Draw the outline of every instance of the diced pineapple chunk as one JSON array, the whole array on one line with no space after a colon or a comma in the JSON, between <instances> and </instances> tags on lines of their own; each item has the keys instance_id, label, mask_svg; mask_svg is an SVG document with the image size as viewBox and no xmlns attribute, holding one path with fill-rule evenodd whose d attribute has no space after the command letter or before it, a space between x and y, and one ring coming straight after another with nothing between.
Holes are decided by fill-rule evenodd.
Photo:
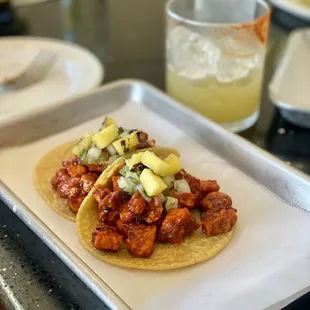
<instances>
[{"instance_id":1,"label":"diced pineapple chunk","mask_svg":"<svg viewBox=\"0 0 310 310\"><path fill-rule=\"evenodd\" d=\"M113 124L102 130L98 133L93 136L93 141L96 146L101 149L103 149L113 142L117 137L118 135L118 129L117 125Z\"/></svg>"},{"instance_id":2,"label":"diced pineapple chunk","mask_svg":"<svg viewBox=\"0 0 310 310\"><path fill-rule=\"evenodd\" d=\"M126 164L129 168L129 170L135 165L141 162L142 156L143 156L143 152L139 152L141 153L133 154L132 157L130 159L126 160Z\"/></svg>"},{"instance_id":3,"label":"diced pineapple chunk","mask_svg":"<svg viewBox=\"0 0 310 310\"><path fill-rule=\"evenodd\" d=\"M138 131L136 131L114 142L113 145L119 155L121 156L128 152L132 151L137 147L140 142L139 140Z\"/></svg>"},{"instance_id":4,"label":"diced pineapple chunk","mask_svg":"<svg viewBox=\"0 0 310 310\"><path fill-rule=\"evenodd\" d=\"M174 154L170 154L170 155L166 157L164 161L169 165L168 175L173 175L177 174L180 170L181 169L180 162L180 158L178 157Z\"/></svg>"},{"instance_id":5,"label":"diced pineapple chunk","mask_svg":"<svg viewBox=\"0 0 310 310\"><path fill-rule=\"evenodd\" d=\"M141 174L140 176L140 180L142 185L146 192L149 197L155 196L163 192L167 187L167 186L160 177L156 175L149 169L144 169Z\"/></svg>"},{"instance_id":6,"label":"diced pineapple chunk","mask_svg":"<svg viewBox=\"0 0 310 310\"><path fill-rule=\"evenodd\" d=\"M143 153L143 155L141 161L143 164L144 165L149 168L156 174L160 176L167 176L169 171L169 165L156 155L153 152L147 151Z\"/></svg>"},{"instance_id":7,"label":"diced pineapple chunk","mask_svg":"<svg viewBox=\"0 0 310 310\"><path fill-rule=\"evenodd\" d=\"M110 117L106 117L103 122L101 126L101 129L99 130L103 130L103 129L108 127L109 126L114 124L117 125L114 119Z\"/></svg>"},{"instance_id":8,"label":"diced pineapple chunk","mask_svg":"<svg viewBox=\"0 0 310 310\"><path fill-rule=\"evenodd\" d=\"M84 136L75 146L72 151L74 155L80 156L87 150L89 149L92 144L92 138L94 134L92 133L87 132Z\"/></svg>"}]
</instances>

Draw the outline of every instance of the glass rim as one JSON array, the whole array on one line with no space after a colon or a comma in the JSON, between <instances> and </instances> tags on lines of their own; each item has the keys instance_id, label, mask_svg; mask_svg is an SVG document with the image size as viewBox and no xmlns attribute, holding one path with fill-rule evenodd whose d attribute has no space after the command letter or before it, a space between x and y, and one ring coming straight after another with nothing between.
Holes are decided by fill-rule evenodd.
<instances>
[{"instance_id":1,"label":"glass rim","mask_svg":"<svg viewBox=\"0 0 310 310\"><path fill-rule=\"evenodd\" d=\"M215 26L219 28L222 27L224 28L229 27L236 27L244 25L252 24L254 23L261 18L268 15L271 11L271 8L269 4L264 0L254 0L257 2L255 3L260 3L266 10L265 14L250 21L238 23L220 23L202 22L196 21L191 19L185 18L179 14L178 14L171 10L171 5L175 2L181 0L169 0L166 4L165 9L167 15L176 20L185 23L189 25L203 27L215 27Z\"/></svg>"}]
</instances>

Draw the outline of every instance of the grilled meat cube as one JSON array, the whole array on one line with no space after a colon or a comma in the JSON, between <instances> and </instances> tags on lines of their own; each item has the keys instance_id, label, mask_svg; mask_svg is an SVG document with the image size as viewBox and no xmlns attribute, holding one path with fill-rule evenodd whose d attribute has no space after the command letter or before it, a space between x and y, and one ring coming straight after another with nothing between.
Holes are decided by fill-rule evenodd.
<instances>
[{"instance_id":1,"label":"grilled meat cube","mask_svg":"<svg viewBox=\"0 0 310 310\"><path fill-rule=\"evenodd\" d=\"M52 178L51 181L51 185L55 188L59 187L58 186L61 182L66 180L70 178L70 177L66 169L62 168L60 169L58 169L55 174Z\"/></svg>"},{"instance_id":2,"label":"grilled meat cube","mask_svg":"<svg viewBox=\"0 0 310 310\"><path fill-rule=\"evenodd\" d=\"M161 199L157 196L155 196L147 205L143 213L143 217L145 221L149 224L151 224L157 222L161 217L164 209L163 206Z\"/></svg>"},{"instance_id":3,"label":"grilled meat cube","mask_svg":"<svg viewBox=\"0 0 310 310\"><path fill-rule=\"evenodd\" d=\"M120 191L121 189L119 186L118 181L121 176L117 175L118 176L114 176L112 177L113 191Z\"/></svg>"},{"instance_id":4,"label":"grilled meat cube","mask_svg":"<svg viewBox=\"0 0 310 310\"><path fill-rule=\"evenodd\" d=\"M170 196L178 199L180 208L187 208L191 210L192 209L195 207L196 198L195 194L191 193L176 193L178 192L174 189L170 192Z\"/></svg>"},{"instance_id":5,"label":"grilled meat cube","mask_svg":"<svg viewBox=\"0 0 310 310\"><path fill-rule=\"evenodd\" d=\"M232 203L231 197L223 193L219 192L213 192L209 194L202 199L201 200L199 204L199 208L202 212L215 207L231 207Z\"/></svg>"},{"instance_id":6,"label":"grilled meat cube","mask_svg":"<svg viewBox=\"0 0 310 310\"><path fill-rule=\"evenodd\" d=\"M73 177L78 176L82 176L84 174L88 173L88 169L82 164L78 164L76 165L71 165L66 168L69 175Z\"/></svg>"},{"instance_id":7,"label":"grilled meat cube","mask_svg":"<svg viewBox=\"0 0 310 310\"><path fill-rule=\"evenodd\" d=\"M123 205L126 202L127 198L127 194L121 191L114 191L116 192L112 192L107 195L100 201L98 205L99 211L102 211L104 207L107 207L113 210L117 210L119 213Z\"/></svg>"},{"instance_id":8,"label":"grilled meat cube","mask_svg":"<svg viewBox=\"0 0 310 310\"><path fill-rule=\"evenodd\" d=\"M64 160L62 163L63 167L67 168L68 167L74 165L78 165L82 164L82 162L79 158L79 157L75 155L73 156L67 160Z\"/></svg>"},{"instance_id":9,"label":"grilled meat cube","mask_svg":"<svg viewBox=\"0 0 310 310\"><path fill-rule=\"evenodd\" d=\"M77 213L79 209L81 204L86 197L86 195L81 195L81 196L70 198L69 197L67 203L69 208L73 213Z\"/></svg>"},{"instance_id":10,"label":"grilled meat cube","mask_svg":"<svg viewBox=\"0 0 310 310\"><path fill-rule=\"evenodd\" d=\"M58 185L57 190L61 198L73 198L79 196L81 192L81 186L80 177L72 177L68 179L63 181Z\"/></svg>"},{"instance_id":11,"label":"grilled meat cube","mask_svg":"<svg viewBox=\"0 0 310 310\"><path fill-rule=\"evenodd\" d=\"M99 188L95 188L93 192L92 193L92 194L94 198L98 203L103 200L104 197L108 195L112 191L108 188L103 188L97 187Z\"/></svg>"},{"instance_id":12,"label":"grilled meat cube","mask_svg":"<svg viewBox=\"0 0 310 310\"><path fill-rule=\"evenodd\" d=\"M135 222L135 220L136 216L134 214L129 211L128 207L128 203L124 205L122 211L120 213L120 220L121 220L123 224L127 224L127 225L131 223Z\"/></svg>"},{"instance_id":13,"label":"grilled meat cube","mask_svg":"<svg viewBox=\"0 0 310 310\"><path fill-rule=\"evenodd\" d=\"M216 180L200 180L200 188L202 193L204 194L208 194L214 192L218 192L220 188L220 186L218 185Z\"/></svg>"},{"instance_id":14,"label":"grilled meat cube","mask_svg":"<svg viewBox=\"0 0 310 310\"><path fill-rule=\"evenodd\" d=\"M185 237L190 235L199 228L199 225L186 207L182 209L172 209L168 211L164 220L163 221L158 234L158 241L163 242L179 243L183 241Z\"/></svg>"},{"instance_id":15,"label":"grilled meat cube","mask_svg":"<svg viewBox=\"0 0 310 310\"><path fill-rule=\"evenodd\" d=\"M98 177L99 176L95 173L86 173L88 174L83 174L81 178L81 182L83 190L85 193L89 193L90 191L93 187Z\"/></svg>"},{"instance_id":16,"label":"grilled meat cube","mask_svg":"<svg viewBox=\"0 0 310 310\"><path fill-rule=\"evenodd\" d=\"M118 219L116 223L116 225L118 232L124 236L127 236L130 226L130 224L125 224L120 220L122 219Z\"/></svg>"},{"instance_id":17,"label":"grilled meat cube","mask_svg":"<svg viewBox=\"0 0 310 310\"><path fill-rule=\"evenodd\" d=\"M206 211L201 214L201 223L202 229L206 236L210 237L229 232L233 228L237 221L237 210L231 207L216 207Z\"/></svg>"},{"instance_id":18,"label":"grilled meat cube","mask_svg":"<svg viewBox=\"0 0 310 310\"><path fill-rule=\"evenodd\" d=\"M126 239L126 246L130 254L137 257L142 257L146 258L151 256L154 248L156 237L156 229L157 229L155 225L132 224L129 229L127 238Z\"/></svg>"},{"instance_id":19,"label":"grilled meat cube","mask_svg":"<svg viewBox=\"0 0 310 310\"><path fill-rule=\"evenodd\" d=\"M110 225L115 226L119 217L119 210L117 209L112 209L108 207L104 206L101 211L99 215L99 221L100 221L108 225Z\"/></svg>"},{"instance_id":20,"label":"grilled meat cube","mask_svg":"<svg viewBox=\"0 0 310 310\"><path fill-rule=\"evenodd\" d=\"M90 172L103 172L105 170L106 166L107 165L98 165L86 164L86 166Z\"/></svg>"},{"instance_id":21,"label":"grilled meat cube","mask_svg":"<svg viewBox=\"0 0 310 310\"><path fill-rule=\"evenodd\" d=\"M142 195L141 195L139 191L136 191L131 197L128 203L128 211L134 215L134 216L138 216L142 214L146 206L146 202Z\"/></svg>"},{"instance_id":22,"label":"grilled meat cube","mask_svg":"<svg viewBox=\"0 0 310 310\"><path fill-rule=\"evenodd\" d=\"M104 226L99 226L94 229L92 233L92 242L94 247L99 250L104 250L108 251L115 252L118 250L121 245L123 239L122 235L118 233L116 227L109 226L107 225L102 225Z\"/></svg>"}]
</instances>

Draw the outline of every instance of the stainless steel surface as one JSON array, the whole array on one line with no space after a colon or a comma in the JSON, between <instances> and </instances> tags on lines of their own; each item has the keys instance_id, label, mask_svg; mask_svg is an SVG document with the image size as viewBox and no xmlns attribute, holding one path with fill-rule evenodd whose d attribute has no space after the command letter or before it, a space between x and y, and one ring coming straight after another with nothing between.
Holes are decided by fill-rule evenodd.
<instances>
[{"instance_id":1,"label":"stainless steel surface","mask_svg":"<svg viewBox=\"0 0 310 310\"><path fill-rule=\"evenodd\" d=\"M63 263L31 230L8 208L0 201L1 216L0 219L0 239L1 243L0 260L0 310L26 309L49 310L53 309L66 310L108 310L109 308L103 305L102 301L94 295L92 291L68 268Z\"/></svg>"},{"instance_id":2,"label":"stainless steel surface","mask_svg":"<svg viewBox=\"0 0 310 310\"><path fill-rule=\"evenodd\" d=\"M225 130L188 109L147 83L133 80L123 80L100 88L87 95L77 98L69 105L60 103L58 107L42 112L15 126L11 124L0 130L1 135L0 140L5 138L3 131L8 135L14 135L18 132L22 132L25 137L21 142L32 141L66 129L97 116L118 108L125 102L130 101L139 104L143 104L166 119L182 128L195 139L231 163L250 177L290 204L310 213L310 202L308 194L310 190L310 180L307 176L288 166L278 159L243 139ZM94 293L113 309L130 309L127 305L104 283L71 251L69 247L65 244L28 209L4 184L0 181L0 197L57 255L92 289ZM92 102L92 106L85 105L85 101ZM75 115L73 111L80 111Z\"/></svg>"},{"instance_id":3,"label":"stainless steel surface","mask_svg":"<svg viewBox=\"0 0 310 310\"><path fill-rule=\"evenodd\" d=\"M2 82L0 86L5 87L12 87L17 89L21 89L29 86L43 79L55 63L57 59L56 55L53 53L45 51L39 51L38 53L26 68L16 76L7 76Z\"/></svg>"}]
</instances>

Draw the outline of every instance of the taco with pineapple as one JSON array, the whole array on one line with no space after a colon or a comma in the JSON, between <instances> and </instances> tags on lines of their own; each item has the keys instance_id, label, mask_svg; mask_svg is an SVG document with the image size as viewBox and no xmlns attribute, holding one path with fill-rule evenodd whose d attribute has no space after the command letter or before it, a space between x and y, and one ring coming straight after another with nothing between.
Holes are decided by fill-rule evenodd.
<instances>
[{"instance_id":1,"label":"taco with pineapple","mask_svg":"<svg viewBox=\"0 0 310 310\"><path fill-rule=\"evenodd\" d=\"M34 171L34 182L38 191L52 209L62 216L72 221L75 221L78 210L82 202L86 197L103 171L110 169L117 158L129 156L134 152L138 152L144 149L156 149L155 141L149 138L147 133L136 129L125 129L116 125L114 118L106 117L97 133L92 133L88 132L78 141L73 141L57 147L46 154L37 164Z\"/></svg>"},{"instance_id":2,"label":"taco with pineapple","mask_svg":"<svg viewBox=\"0 0 310 310\"><path fill-rule=\"evenodd\" d=\"M191 175L181 168L179 157L165 149L155 149L134 154L129 159L119 158L111 168L103 173L80 207L77 217L77 226L79 239L85 248L96 257L108 263L124 267L151 270L163 270L179 268L195 264L210 259L219 253L232 239L232 231L237 221L237 210L232 207L232 201L229 196L219 191L220 188L216 180L201 180Z\"/></svg>"}]
</instances>

